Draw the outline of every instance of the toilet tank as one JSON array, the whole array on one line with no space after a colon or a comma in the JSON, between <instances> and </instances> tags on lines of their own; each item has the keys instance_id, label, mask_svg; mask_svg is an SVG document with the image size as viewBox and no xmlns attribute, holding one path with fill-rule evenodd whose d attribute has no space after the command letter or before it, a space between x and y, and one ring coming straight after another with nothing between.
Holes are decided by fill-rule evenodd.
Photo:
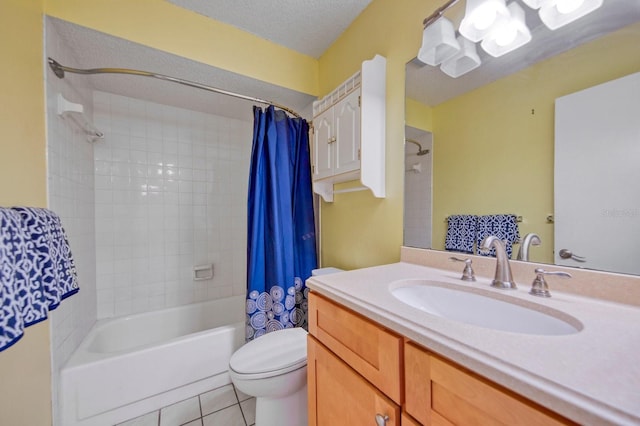
<instances>
[{"instance_id":1,"label":"toilet tank","mask_svg":"<svg viewBox=\"0 0 640 426\"><path fill-rule=\"evenodd\" d=\"M345 271L343 270L338 268L330 267L323 267L325 268L313 269L312 272L312 276L316 276L330 274Z\"/></svg>"}]
</instances>

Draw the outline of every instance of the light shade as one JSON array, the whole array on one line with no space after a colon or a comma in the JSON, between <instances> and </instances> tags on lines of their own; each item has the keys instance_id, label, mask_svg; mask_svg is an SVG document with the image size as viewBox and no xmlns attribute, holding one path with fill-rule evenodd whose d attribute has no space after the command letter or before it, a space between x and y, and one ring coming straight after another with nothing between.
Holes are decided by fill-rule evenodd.
<instances>
[{"instance_id":1,"label":"light shade","mask_svg":"<svg viewBox=\"0 0 640 426\"><path fill-rule=\"evenodd\" d=\"M542 5L539 11L539 15L542 21L549 29L554 30L568 24L597 9L602 5L603 0L549 0Z\"/></svg>"},{"instance_id":2,"label":"light shade","mask_svg":"<svg viewBox=\"0 0 640 426\"><path fill-rule=\"evenodd\" d=\"M522 0L523 2L531 8L534 9L538 9L544 5L544 4L549 2L549 0Z\"/></svg>"},{"instance_id":3,"label":"light shade","mask_svg":"<svg viewBox=\"0 0 640 426\"><path fill-rule=\"evenodd\" d=\"M451 77L456 78L471 71L481 65L481 61L477 53L476 47L474 43L462 36L458 36L457 40L461 47L461 50L453 57L443 62L440 68L445 73Z\"/></svg>"},{"instance_id":4,"label":"light shade","mask_svg":"<svg viewBox=\"0 0 640 426\"><path fill-rule=\"evenodd\" d=\"M460 51L460 46L456 38L453 24L447 18L442 17L426 27L423 32L422 45L418 53L417 58L421 61L429 65L436 66L440 64L445 60L450 58Z\"/></svg>"},{"instance_id":5,"label":"light shade","mask_svg":"<svg viewBox=\"0 0 640 426\"><path fill-rule=\"evenodd\" d=\"M467 0L466 4L465 15L460 24L459 31L465 38L474 42L480 41L491 31L494 24L501 18L508 18L509 14L504 0Z\"/></svg>"},{"instance_id":6,"label":"light shade","mask_svg":"<svg viewBox=\"0 0 640 426\"><path fill-rule=\"evenodd\" d=\"M523 9L515 2L511 2L508 7L511 17L509 20L505 20L496 25L492 31L483 39L481 46L486 52L495 57L499 57L520 47L527 43L532 39L531 34L525 22L525 14Z\"/></svg>"}]
</instances>

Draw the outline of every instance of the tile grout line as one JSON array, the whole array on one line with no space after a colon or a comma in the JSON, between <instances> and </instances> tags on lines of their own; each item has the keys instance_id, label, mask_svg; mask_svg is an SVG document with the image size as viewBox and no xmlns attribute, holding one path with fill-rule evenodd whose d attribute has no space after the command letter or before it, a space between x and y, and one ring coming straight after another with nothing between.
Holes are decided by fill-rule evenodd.
<instances>
[{"instance_id":1,"label":"tile grout line","mask_svg":"<svg viewBox=\"0 0 640 426\"><path fill-rule=\"evenodd\" d=\"M238 406L239 408L244 421L245 425L248 425L248 423L240 402L238 394L236 390L235 385L232 385L233 390L236 397L236 399L238 402Z\"/></svg>"}]
</instances>

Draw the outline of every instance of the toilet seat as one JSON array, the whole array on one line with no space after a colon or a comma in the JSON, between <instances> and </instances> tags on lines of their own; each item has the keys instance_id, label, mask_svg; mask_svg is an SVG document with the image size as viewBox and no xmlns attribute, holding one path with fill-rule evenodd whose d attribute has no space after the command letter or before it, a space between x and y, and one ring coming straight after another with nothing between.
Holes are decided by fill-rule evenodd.
<instances>
[{"instance_id":1,"label":"toilet seat","mask_svg":"<svg viewBox=\"0 0 640 426\"><path fill-rule=\"evenodd\" d=\"M233 354L229 363L230 370L245 380L255 380L282 375L306 366L307 362L307 331L299 327L288 329L280 330L266 334L244 345Z\"/></svg>"}]
</instances>

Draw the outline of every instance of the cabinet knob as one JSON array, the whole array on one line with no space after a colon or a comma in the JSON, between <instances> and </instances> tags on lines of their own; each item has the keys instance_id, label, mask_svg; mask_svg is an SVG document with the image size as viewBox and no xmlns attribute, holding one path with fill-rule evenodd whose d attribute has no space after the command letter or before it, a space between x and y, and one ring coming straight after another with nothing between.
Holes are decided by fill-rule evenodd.
<instances>
[{"instance_id":1,"label":"cabinet knob","mask_svg":"<svg viewBox=\"0 0 640 426\"><path fill-rule=\"evenodd\" d=\"M335 143L337 140L337 138L335 137L331 137L328 141L329 144Z\"/></svg>"},{"instance_id":2,"label":"cabinet knob","mask_svg":"<svg viewBox=\"0 0 640 426\"><path fill-rule=\"evenodd\" d=\"M375 418L376 422L376 426L385 426L388 420L389 420L389 416L388 415L376 414Z\"/></svg>"}]
</instances>

